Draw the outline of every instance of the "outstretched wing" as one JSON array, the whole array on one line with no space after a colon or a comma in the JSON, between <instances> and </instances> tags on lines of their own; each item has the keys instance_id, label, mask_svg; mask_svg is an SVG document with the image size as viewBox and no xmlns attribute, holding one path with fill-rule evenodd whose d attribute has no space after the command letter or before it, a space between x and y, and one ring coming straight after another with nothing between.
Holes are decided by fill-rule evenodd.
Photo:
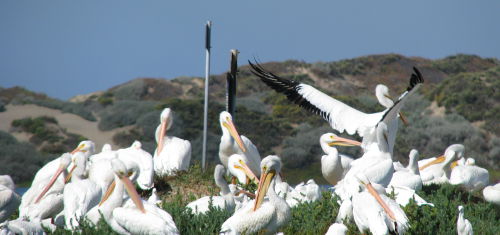
<instances>
[{"instance_id":1,"label":"outstretched wing","mask_svg":"<svg viewBox=\"0 0 500 235\"><path fill-rule=\"evenodd\" d=\"M387 124L388 124L390 120L397 118L397 116L401 108L402 108L408 97L415 93L424 81L424 80L420 72L417 68L413 67L414 72L412 74L410 78L409 86L408 86L406 91L401 95L391 108L388 109L383 116L382 120L381 121Z\"/></svg>"},{"instance_id":2,"label":"outstretched wing","mask_svg":"<svg viewBox=\"0 0 500 235\"><path fill-rule=\"evenodd\" d=\"M276 91L285 94L289 100L303 108L313 113L321 116L330 123L331 127L341 133L345 131L351 135L357 133L362 137L368 128L372 128L382 119L383 112L367 114L351 107L327 95L311 86L280 77L263 69L260 64L254 64L249 61L249 63L252 68L252 73L259 77L267 85Z\"/></svg>"}]
</instances>

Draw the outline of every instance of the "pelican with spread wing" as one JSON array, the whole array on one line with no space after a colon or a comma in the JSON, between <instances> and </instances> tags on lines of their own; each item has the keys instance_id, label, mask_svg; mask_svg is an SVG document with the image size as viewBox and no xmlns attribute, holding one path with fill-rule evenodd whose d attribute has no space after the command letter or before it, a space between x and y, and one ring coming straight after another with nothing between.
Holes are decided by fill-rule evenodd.
<instances>
[{"instance_id":1,"label":"pelican with spread wing","mask_svg":"<svg viewBox=\"0 0 500 235\"><path fill-rule=\"evenodd\" d=\"M260 64L254 64L248 61L252 69L252 73L259 77L264 83L278 92L285 94L290 101L315 114L322 116L333 128L341 133L345 131L350 135L357 134L363 137L363 149L367 150L376 141L375 128L379 122L383 122L389 126L391 121L398 118L398 114L408 97L412 95L424 81L420 71L414 67L414 72L411 76L409 85L405 92L396 100L392 106L380 112L374 113L365 113L347 105L342 102L331 97L320 91L312 86L278 76L265 70ZM388 139L392 141L396 140L391 136L396 134L397 129L393 130L389 127L388 134ZM394 143L389 143L391 154Z\"/></svg>"}]
</instances>

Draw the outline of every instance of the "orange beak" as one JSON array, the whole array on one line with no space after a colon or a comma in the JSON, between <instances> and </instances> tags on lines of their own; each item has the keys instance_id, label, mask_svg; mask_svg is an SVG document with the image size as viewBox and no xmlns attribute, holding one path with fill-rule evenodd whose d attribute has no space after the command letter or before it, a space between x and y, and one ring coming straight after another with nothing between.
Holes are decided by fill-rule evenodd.
<instances>
[{"instance_id":1,"label":"orange beak","mask_svg":"<svg viewBox=\"0 0 500 235\"><path fill-rule=\"evenodd\" d=\"M164 137L166 133L166 129L168 121L168 119L161 123L160 131L160 135L158 139L157 154L158 157L163 149L164 141Z\"/></svg>"},{"instance_id":2,"label":"orange beak","mask_svg":"<svg viewBox=\"0 0 500 235\"><path fill-rule=\"evenodd\" d=\"M436 159L430 162L429 162L418 169L420 170L420 171L432 165L437 164L443 162L444 162L445 158L445 156L443 155L436 158Z\"/></svg>"},{"instance_id":3,"label":"orange beak","mask_svg":"<svg viewBox=\"0 0 500 235\"><path fill-rule=\"evenodd\" d=\"M102 199L99 203L99 206L101 206L111 195L115 188L116 184L115 180L114 182L113 180L112 184L110 184L107 190Z\"/></svg>"},{"instance_id":4,"label":"orange beak","mask_svg":"<svg viewBox=\"0 0 500 235\"><path fill-rule=\"evenodd\" d=\"M263 172L261 175L256 197L254 206L253 211L257 210L261 205L263 202L265 195L266 195L270 185L271 181L275 175L277 173L273 170L272 170L268 173Z\"/></svg>"},{"instance_id":5,"label":"orange beak","mask_svg":"<svg viewBox=\"0 0 500 235\"><path fill-rule=\"evenodd\" d=\"M388 206L382 199L378 193L373 187L370 182L369 184L365 184L365 186L370 194L374 197L384 210L391 220L396 221L396 219L393 212L392 211Z\"/></svg>"},{"instance_id":6,"label":"orange beak","mask_svg":"<svg viewBox=\"0 0 500 235\"><path fill-rule=\"evenodd\" d=\"M35 203L35 204L39 202L47 192L53 185L56 181L59 176L65 169L65 167L64 166L60 166L54 175L49 182L40 195L36 198Z\"/></svg>"},{"instance_id":7,"label":"orange beak","mask_svg":"<svg viewBox=\"0 0 500 235\"><path fill-rule=\"evenodd\" d=\"M230 120L226 120L228 121L223 122L224 127L226 127L229 131L231 135L235 140L240 148L243 152L246 152L246 149L241 138L236 129L232 121Z\"/></svg>"},{"instance_id":8,"label":"orange beak","mask_svg":"<svg viewBox=\"0 0 500 235\"><path fill-rule=\"evenodd\" d=\"M349 139L336 136L332 142L328 143L328 145L332 147L333 146L337 145L338 146L359 146L362 144L358 141L357 141Z\"/></svg>"},{"instance_id":9,"label":"orange beak","mask_svg":"<svg viewBox=\"0 0 500 235\"><path fill-rule=\"evenodd\" d=\"M84 146L83 144L81 145L80 145L71 152L72 155L81 150Z\"/></svg>"},{"instance_id":10,"label":"orange beak","mask_svg":"<svg viewBox=\"0 0 500 235\"><path fill-rule=\"evenodd\" d=\"M121 179L124 184L125 188L127 191L130 197L136 206L142 213L146 213L144 206L141 199L136 190L130 179L126 177L122 177Z\"/></svg>"},{"instance_id":11,"label":"orange beak","mask_svg":"<svg viewBox=\"0 0 500 235\"><path fill-rule=\"evenodd\" d=\"M409 124L408 120L406 118L401 111L400 113L399 111L399 117L404 124L406 126L410 125Z\"/></svg>"},{"instance_id":12,"label":"orange beak","mask_svg":"<svg viewBox=\"0 0 500 235\"><path fill-rule=\"evenodd\" d=\"M249 167L242 161L241 160L240 165L234 165L235 168L238 169L242 170L250 180L254 181L257 184L259 184L259 180ZM243 183L242 181L241 183Z\"/></svg>"},{"instance_id":13,"label":"orange beak","mask_svg":"<svg viewBox=\"0 0 500 235\"><path fill-rule=\"evenodd\" d=\"M76 169L76 165L75 163L66 177L65 180L65 184L69 182L72 176L73 171Z\"/></svg>"}]
</instances>

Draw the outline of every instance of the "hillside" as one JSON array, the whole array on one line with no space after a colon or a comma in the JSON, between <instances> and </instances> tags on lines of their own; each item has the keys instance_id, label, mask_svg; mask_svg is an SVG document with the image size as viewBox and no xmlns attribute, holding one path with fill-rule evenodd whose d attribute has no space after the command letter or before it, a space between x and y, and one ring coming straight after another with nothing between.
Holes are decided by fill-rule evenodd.
<instances>
[{"instance_id":1,"label":"hillside","mask_svg":"<svg viewBox=\"0 0 500 235\"><path fill-rule=\"evenodd\" d=\"M332 62L307 63L298 61L273 62L262 64L265 68L279 75L315 86L332 96L365 112L374 112L384 109L377 102L374 95L375 86L379 83L386 84L394 97L405 90L413 66L418 67L426 80L418 95L412 98L404 110L411 124L405 127L401 124L396 145L394 158L406 164L408 151L413 147L419 150L422 158L433 157L441 153L451 143L465 143L467 157L474 157L479 165L500 170L500 128L499 124L500 98L500 60L460 54L436 60L392 54L367 56ZM153 134L159 121L159 114L162 108L171 107L174 111L174 125L170 133L192 141L194 159L200 159L203 100L203 79L195 77L181 77L170 80L147 78L136 79L109 89L75 97L69 102L58 100L17 87L0 89L0 108L7 109L0 113L0 119L14 110L31 107L24 104L30 104L77 115L82 119L75 118L75 123L65 123L57 118L57 125L71 133L91 138L90 135L71 127L92 125L104 133L114 133L106 138L95 139L99 148L106 142L111 143L116 147L126 147L136 139L141 141L145 149L152 152L155 146ZM250 138L258 147L263 156L274 152L282 157L291 177L296 174L294 168L312 166L317 167L322 153L318 143L319 135L333 131L323 120L304 111L288 102L285 97L274 92L250 73L248 65L239 68L235 122L240 133ZM217 154L220 129L218 122L218 113L224 109L225 91L225 74L211 76L210 87L210 99L208 155L211 161L217 161ZM18 136L31 134L3 123L2 130ZM357 156L359 150L346 148L339 150ZM35 112L29 115L34 118L48 114ZM318 179L322 179L317 171L309 170ZM28 140L41 151L40 144Z\"/></svg>"}]
</instances>

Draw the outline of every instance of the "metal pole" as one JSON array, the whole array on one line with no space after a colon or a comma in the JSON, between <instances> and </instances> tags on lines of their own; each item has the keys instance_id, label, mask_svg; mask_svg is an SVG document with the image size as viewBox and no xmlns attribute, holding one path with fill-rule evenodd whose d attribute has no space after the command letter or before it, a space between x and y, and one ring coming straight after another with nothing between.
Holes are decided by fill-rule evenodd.
<instances>
[{"instance_id":1,"label":"metal pole","mask_svg":"<svg viewBox=\"0 0 500 235\"><path fill-rule=\"evenodd\" d=\"M212 25L211 21L207 21L206 28L205 46L206 52L206 56L205 79L205 86L204 109L204 118L203 137L202 160L202 170L205 171L206 169L206 155L207 135L207 131L208 109L208 88L209 84L210 66L210 55L211 41L210 43L211 35L211 25Z\"/></svg>"},{"instance_id":2,"label":"metal pole","mask_svg":"<svg viewBox=\"0 0 500 235\"><path fill-rule=\"evenodd\" d=\"M234 119L236 104L236 87L237 65L237 59L239 52L238 50L234 49L230 50L231 54L230 67L230 72L227 73L226 82L226 111L230 113Z\"/></svg>"}]
</instances>

